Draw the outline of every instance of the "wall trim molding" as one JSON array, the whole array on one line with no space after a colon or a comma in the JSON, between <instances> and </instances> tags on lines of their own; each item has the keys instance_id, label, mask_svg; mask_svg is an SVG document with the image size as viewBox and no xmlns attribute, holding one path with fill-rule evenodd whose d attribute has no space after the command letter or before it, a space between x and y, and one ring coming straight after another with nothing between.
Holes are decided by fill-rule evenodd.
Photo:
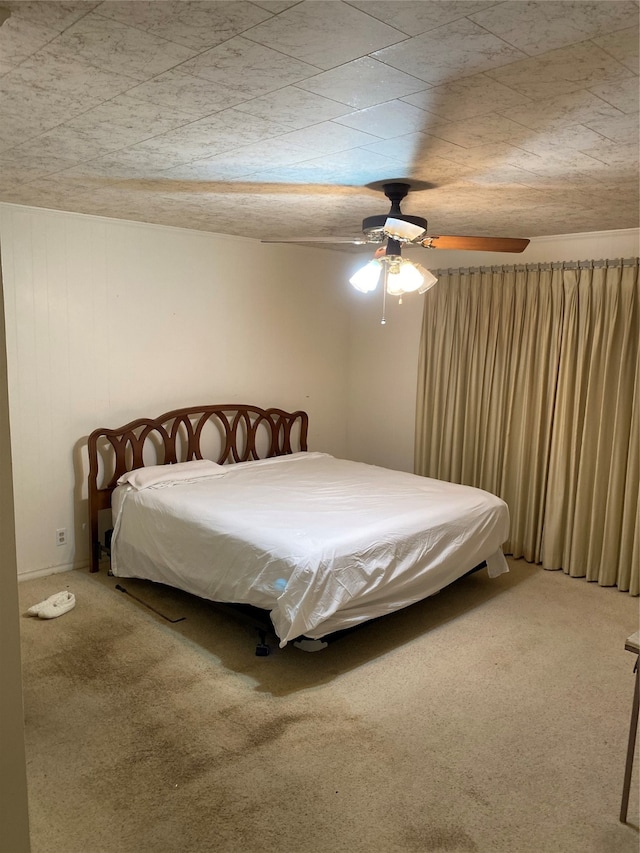
<instances>
[{"instance_id":1,"label":"wall trim molding","mask_svg":"<svg viewBox=\"0 0 640 853\"><path fill-rule=\"evenodd\" d=\"M76 570L89 568L89 562L87 560L76 563L62 564L62 565L24 571L17 574L18 582L27 581L56 574L60 574Z\"/></svg>"},{"instance_id":2,"label":"wall trim molding","mask_svg":"<svg viewBox=\"0 0 640 853\"><path fill-rule=\"evenodd\" d=\"M593 232L578 232L559 235L552 235L532 237L530 242L534 243L551 242L556 242L568 239L582 239L590 241L602 237L604 238L614 236L627 236L638 235L640 238L640 227L635 228L621 229L615 229Z\"/></svg>"}]
</instances>

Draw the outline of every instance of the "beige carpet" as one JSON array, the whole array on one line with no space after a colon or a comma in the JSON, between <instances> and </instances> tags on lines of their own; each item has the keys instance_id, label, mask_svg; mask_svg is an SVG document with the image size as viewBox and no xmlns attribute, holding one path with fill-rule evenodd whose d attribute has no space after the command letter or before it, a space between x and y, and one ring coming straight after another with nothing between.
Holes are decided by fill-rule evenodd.
<instances>
[{"instance_id":1,"label":"beige carpet","mask_svg":"<svg viewBox=\"0 0 640 853\"><path fill-rule=\"evenodd\" d=\"M483 572L462 580L431 599L343 637L321 653L309 654L290 647L266 657L255 656L256 633L206 602L142 582L119 582L178 622L171 623L114 588L118 580L77 571L20 584L22 610L59 590L70 589L78 597L75 609L55 620L22 619L26 730L33 853L347 853L636 853L638 846L637 763L627 826L618 821L633 685L633 655L624 650L624 640L638 628L638 601L623 593L512 561L510 574L491 581Z\"/></svg>"}]
</instances>

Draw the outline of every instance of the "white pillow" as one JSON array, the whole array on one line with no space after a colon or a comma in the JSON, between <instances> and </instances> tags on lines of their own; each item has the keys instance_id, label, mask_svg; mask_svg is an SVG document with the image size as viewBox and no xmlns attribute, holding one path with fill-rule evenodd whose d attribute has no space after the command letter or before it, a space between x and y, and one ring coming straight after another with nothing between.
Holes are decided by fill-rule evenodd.
<instances>
[{"instance_id":1,"label":"white pillow","mask_svg":"<svg viewBox=\"0 0 640 853\"><path fill-rule=\"evenodd\" d=\"M117 481L118 485L128 484L138 490L147 488L156 485L201 478L221 473L221 466L210 460L203 459L179 463L143 467L125 473Z\"/></svg>"}]
</instances>

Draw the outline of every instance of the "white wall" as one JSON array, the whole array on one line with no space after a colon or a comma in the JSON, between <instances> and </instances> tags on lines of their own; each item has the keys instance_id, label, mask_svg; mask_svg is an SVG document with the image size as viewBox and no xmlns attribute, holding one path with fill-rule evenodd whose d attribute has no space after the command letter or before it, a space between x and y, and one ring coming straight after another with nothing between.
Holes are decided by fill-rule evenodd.
<instances>
[{"instance_id":1,"label":"white wall","mask_svg":"<svg viewBox=\"0 0 640 853\"><path fill-rule=\"evenodd\" d=\"M178 406L238 402L309 411L311 448L346 455L346 429L348 313L340 271L345 257L332 252L274 245L192 231L0 204L0 233L5 290L10 409L13 453L18 571L24 576L84 565L88 558L86 522L86 436L98 426L117 427L139 416L154 416ZM55 545L55 530L67 529L68 545Z\"/></svg>"},{"instance_id":2,"label":"white wall","mask_svg":"<svg viewBox=\"0 0 640 853\"><path fill-rule=\"evenodd\" d=\"M12 434L18 570L23 577L86 564L86 436L96 427L121 425L134 418L189 404L239 402L307 409L310 416L310 447L354 459L412 471L417 357L422 317L422 296L408 295L401 306L388 298L386 325L380 326L382 294L361 295L348 286L347 278L368 256L295 246L275 245L199 232L0 204L0 231L6 307L9 395ZM435 251L430 268L631 256L638 255L638 230L535 239L523 255L513 255ZM55 530L67 528L68 546L55 545ZM413 255L426 265L424 250Z\"/></svg>"},{"instance_id":3,"label":"white wall","mask_svg":"<svg viewBox=\"0 0 640 853\"><path fill-rule=\"evenodd\" d=\"M404 298L402 306L396 299L387 299L387 324L380 325L382 297L379 293L364 295L356 293L351 298L349 398L347 455L353 459L406 471L413 471L415 402L417 382L418 350L422 323L423 297L413 293ZM433 270L463 267L627 257L637 257L640 253L640 229L620 231L535 238L523 253L516 255L489 253L411 250L406 255Z\"/></svg>"},{"instance_id":4,"label":"white wall","mask_svg":"<svg viewBox=\"0 0 640 853\"><path fill-rule=\"evenodd\" d=\"M0 268L0 755L3 759L0 774L0 820L3 848L14 853L27 853L30 849L27 781L25 757L24 722L18 597L11 454L8 392L2 276Z\"/></svg>"}]
</instances>

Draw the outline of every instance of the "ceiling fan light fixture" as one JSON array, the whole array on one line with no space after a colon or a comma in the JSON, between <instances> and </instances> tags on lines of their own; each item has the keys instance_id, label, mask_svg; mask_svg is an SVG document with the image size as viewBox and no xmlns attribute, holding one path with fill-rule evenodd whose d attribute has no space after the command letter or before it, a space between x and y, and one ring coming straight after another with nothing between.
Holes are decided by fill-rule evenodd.
<instances>
[{"instance_id":1,"label":"ceiling fan light fixture","mask_svg":"<svg viewBox=\"0 0 640 853\"><path fill-rule=\"evenodd\" d=\"M410 261L398 258L394 264L393 260L388 266L386 280L386 287L387 291L390 295L399 296L409 292L413 292L420 289L424 282L424 277L418 266Z\"/></svg>"},{"instance_id":2,"label":"ceiling fan light fixture","mask_svg":"<svg viewBox=\"0 0 640 853\"><path fill-rule=\"evenodd\" d=\"M433 287L437 283L438 279L431 271L426 269L419 264L415 264L415 265L423 276L423 282L418 289L419 294L423 294Z\"/></svg>"},{"instance_id":3,"label":"ceiling fan light fixture","mask_svg":"<svg viewBox=\"0 0 640 853\"><path fill-rule=\"evenodd\" d=\"M399 241L406 242L412 242L416 240L425 233L425 229L421 226L408 221L392 218L387 218L383 229L385 235Z\"/></svg>"},{"instance_id":4,"label":"ceiling fan light fixture","mask_svg":"<svg viewBox=\"0 0 640 853\"><path fill-rule=\"evenodd\" d=\"M353 287L361 292L366 293L370 292L376 289L382 269L382 265L379 260L373 259L353 274L349 280Z\"/></svg>"}]
</instances>

